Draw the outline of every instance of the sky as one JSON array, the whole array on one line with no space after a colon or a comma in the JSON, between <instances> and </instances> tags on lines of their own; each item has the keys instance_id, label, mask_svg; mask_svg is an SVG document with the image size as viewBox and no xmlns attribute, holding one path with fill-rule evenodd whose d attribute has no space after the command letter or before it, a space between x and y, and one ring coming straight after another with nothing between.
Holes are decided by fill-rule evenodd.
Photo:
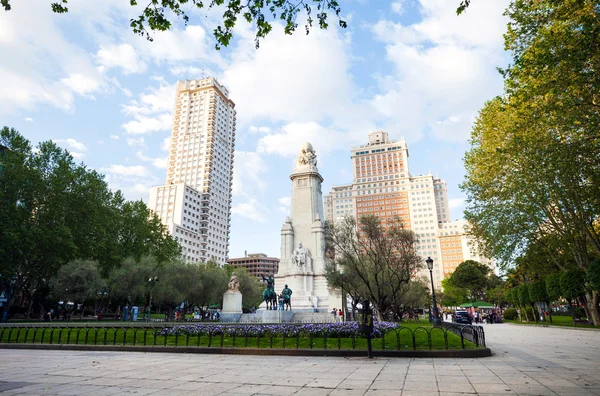
<instances>
[{"instance_id":1,"label":"sky","mask_svg":"<svg viewBox=\"0 0 600 396\"><path fill-rule=\"evenodd\" d=\"M306 36L302 21L295 35L285 35L278 22L255 50L253 27L240 20L230 46L217 52L212 34L223 9L191 11L188 26L176 20L171 31L155 33L153 43L131 32L128 21L140 12L126 0L68 0L69 13L52 14L49 0L12 1L12 11L0 11L0 124L15 128L35 144L49 139L69 150L76 159L104 174L112 190L121 189L127 198L148 201L150 187L166 182L166 159L177 80L214 76L229 89L231 99L236 103L237 119L230 257L257 252L279 257L280 230L288 212L293 164L302 142L309 141L316 149L325 195L333 186L352 182L350 147L366 143L369 131L386 130L392 140L406 139L409 151L409 169L412 174L431 173L447 181L452 220L463 218L465 196L459 188L465 173L462 159L467 149L472 122L485 101L503 93L503 83L496 67L505 67L510 60L502 45L507 19L502 15L508 0L476 0L462 16L455 16L459 0L340 0L342 18L349 23L346 29L339 28L332 15L329 30L314 29Z\"/></svg>"}]
</instances>

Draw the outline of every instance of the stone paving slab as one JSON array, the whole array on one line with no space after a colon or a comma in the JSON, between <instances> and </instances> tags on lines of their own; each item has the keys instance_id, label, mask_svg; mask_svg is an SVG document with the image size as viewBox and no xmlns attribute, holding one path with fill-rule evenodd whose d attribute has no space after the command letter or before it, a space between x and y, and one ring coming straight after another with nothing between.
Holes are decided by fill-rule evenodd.
<instances>
[{"instance_id":1,"label":"stone paving slab","mask_svg":"<svg viewBox=\"0 0 600 396\"><path fill-rule=\"evenodd\" d=\"M197 395L227 395L366 396L411 396L526 395L571 396L600 396L600 332L594 332L509 325L486 325L487 345L496 353L492 357L476 359L434 358L367 358L263 356L70 351L19 350L3 349L0 354L0 395L118 395L127 394L160 396Z\"/></svg>"}]
</instances>

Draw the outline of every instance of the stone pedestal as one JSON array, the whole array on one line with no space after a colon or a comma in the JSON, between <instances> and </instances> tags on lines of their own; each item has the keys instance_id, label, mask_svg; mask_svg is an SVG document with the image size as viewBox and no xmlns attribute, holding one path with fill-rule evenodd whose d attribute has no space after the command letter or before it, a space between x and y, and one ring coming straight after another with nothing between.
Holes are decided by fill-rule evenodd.
<instances>
[{"instance_id":1,"label":"stone pedestal","mask_svg":"<svg viewBox=\"0 0 600 396\"><path fill-rule=\"evenodd\" d=\"M266 310L262 312L262 323L285 323L290 322L294 315L293 311L270 310Z\"/></svg>"},{"instance_id":2,"label":"stone pedestal","mask_svg":"<svg viewBox=\"0 0 600 396\"><path fill-rule=\"evenodd\" d=\"M237 292L232 291L228 291L223 294L223 309L221 313L221 321L226 322L237 322L242 314L242 295L239 291Z\"/></svg>"}]
</instances>

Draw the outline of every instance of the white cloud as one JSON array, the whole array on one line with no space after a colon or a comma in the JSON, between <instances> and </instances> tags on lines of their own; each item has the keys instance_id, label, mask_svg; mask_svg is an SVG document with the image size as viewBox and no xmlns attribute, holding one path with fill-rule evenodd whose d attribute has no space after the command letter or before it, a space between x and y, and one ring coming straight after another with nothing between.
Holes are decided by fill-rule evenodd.
<instances>
[{"instance_id":1,"label":"white cloud","mask_svg":"<svg viewBox=\"0 0 600 396\"><path fill-rule=\"evenodd\" d=\"M146 63L141 60L133 47L129 44L122 44L118 45L106 45L108 46L101 45L100 48L96 54L96 61L104 67L109 68L118 67L122 69L125 74L139 73L146 71Z\"/></svg>"},{"instance_id":2,"label":"white cloud","mask_svg":"<svg viewBox=\"0 0 600 396\"><path fill-rule=\"evenodd\" d=\"M159 169L166 169L167 167L167 158L165 157L154 158L145 156L142 152L137 152L136 155L139 158L144 161L152 163L153 166Z\"/></svg>"},{"instance_id":3,"label":"white cloud","mask_svg":"<svg viewBox=\"0 0 600 396\"><path fill-rule=\"evenodd\" d=\"M89 53L67 39L59 25L62 18L57 18L48 7L43 7L42 4L32 5L21 3L13 3L11 11L0 13L0 54L10 54L10 57L4 56L0 65L0 79L2 86L0 93L0 114L10 114L17 110L32 110L38 105L51 105L64 111L71 112L74 108L74 93L91 98L93 92L106 89L104 78L99 70L95 68L90 58Z\"/></svg>"},{"instance_id":4,"label":"white cloud","mask_svg":"<svg viewBox=\"0 0 600 396\"><path fill-rule=\"evenodd\" d=\"M74 158L79 159L83 158L84 154L81 152L85 152L89 149L82 143L72 138L67 139L52 139L55 143L66 146L69 150Z\"/></svg>"},{"instance_id":5,"label":"white cloud","mask_svg":"<svg viewBox=\"0 0 600 396\"><path fill-rule=\"evenodd\" d=\"M169 71L172 75L186 79L199 79L217 75L217 73L211 69L198 67L196 66L177 65L169 68Z\"/></svg>"},{"instance_id":6,"label":"white cloud","mask_svg":"<svg viewBox=\"0 0 600 396\"><path fill-rule=\"evenodd\" d=\"M139 165L128 166L124 165L110 165L110 166L100 169L104 172L111 175L132 177L139 177L143 178L147 177L151 177L152 175L146 167Z\"/></svg>"},{"instance_id":7,"label":"white cloud","mask_svg":"<svg viewBox=\"0 0 600 396\"><path fill-rule=\"evenodd\" d=\"M283 197L278 199L279 203L285 206L287 206L289 207L291 203L291 197L287 196L288 197Z\"/></svg>"},{"instance_id":8,"label":"white cloud","mask_svg":"<svg viewBox=\"0 0 600 396\"><path fill-rule=\"evenodd\" d=\"M261 126L259 127L252 125L248 128L248 131L252 134L267 134L271 132L271 128L269 127Z\"/></svg>"},{"instance_id":9,"label":"white cloud","mask_svg":"<svg viewBox=\"0 0 600 396\"><path fill-rule=\"evenodd\" d=\"M126 132L127 133L133 135L146 134L158 131L162 131L170 129L172 124L172 118L171 114L166 114L166 113L155 116L157 117L136 116L136 119L128 122L122 125Z\"/></svg>"},{"instance_id":10,"label":"white cloud","mask_svg":"<svg viewBox=\"0 0 600 396\"><path fill-rule=\"evenodd\" d=\"M393 2L392 2L390 6L393 13L395 13L401 15L404 13L405 3L404 5L405 1L403 0L398 0Z\"/></svg>"},{"instance_id":11,"label":"white cloud","mask_svg":"<svg viewBox=\"0 0 600 396\"><path fill-rule=\"evenodd\" d=\"M286 214L288 214L289 213L291 201L291 197L287 196L288 197L283 197L278 199L279 204L280 202L279 211Z\"/></svg>"},{"instance_id":12,"label":"white cloud","mask_svg":"<svg viewBox=\"0 0 600 396\"><path fill-rule=\"evenodd\" d=\"M235 161L235 166L233 175L232 192L234 196L253 195L259 194L266 186L264 174L268 169L265 161L257 152L235 151L234 157Z\"/></svg>"},{"instance_id":13,"label":"white cloud","mask_svg":"<svg viewBox=\"0 0 600 396\"><path fill-rule=\"evenodd\" d=\"M273 31L266 39L262 40L259 51L253 49L253 35L240 31L242 37L233 53L231 63L226 67L221 80L228 88L239 112L239 119L250 124L256 120L287 121L306 122L346 112L355 91L350 72L349 43L341 34L338 29L320 30L315 28L309 35L295 34L291 36L283 34L283 27L274 22Z\"/></svg>"},{"instance_id":14,"label":"white cloud","mask_svg":"<svg viewBox=\"0 0 600 396\"><path fill-rule=\"evenodd\" d=\"M344 133L332 129L326 128L317 123L313 122L299 123L293 122L284 126L276 133L262 137L259 141L257 147L257 151L272 154L277 154L283 156L296 156L303 142L310 142L313 146L318 155L327 153L339 146L339 142L344 140Z\"/></svg>"},{"instance_id":15,"label":"white cloud","mask_svg":"<svg viewBox=\"0 0 600 396\"><path fill-rule=\"evenodd\" d=\"M34 121L34 119L30 117L26 117L25 119L24 117L24 121L33 123Z\"/></svg>"},{"instance_id":16,"label":"white cloud","mask_svg":"<svg viewBox=\"0 0 600 396\"><path fill-rule=\"evenodd\" d=\"M127 142L128 146L133 147L139 146L141 147L145 147L145 142L143 137L141 137L137 139L133 138L127 138Z\"/></svg>"},{"instance_id":17,"label":"white cloud","mask_svg":"<svg viewBox=\"0 0 600 396\"><path fill-rule=\"evenodd\" d=\"M266 222L266 217L267 209L263 206L259 204L256 199L251 199L247 202L243 203L235 203L232 207L231 211L232 215L237 216L244 217L257 222L262 223Z\"/></svg>"},{"instance_id":18,"label":"white cloud","mask_svg":"<svg viewBox=\"0 0 600 396\"><path fill-rule=\"evenodd\" d=\"M486 100L502 92L502 80L495 68L506 63L502 40L507 20L502 14L508 3L506 0L473 4L468 13L456 17L456 3L439 0L420 0L420 9L423 19L408 26L382 19L372 28L378 39L386 43L386 57L394 65L394 72L380 79L380 86L383 92L373 97L370 104L387 117L386 126L415 139L428 129L439 138L456 141L466 141L470 130L470 126L477 111Z\"/></svg>"},{"instance_id":19,"label":"white cloud","mask_svg":"<svg viewBox=\"0 0 600 396\"><path fill-rule=\"evenodd\" d=\"M117 140L121 139L120 138L118 135L110 135L110 139Z\"/></svg>"},{"instance_id":20,"label":"white cloud","mask_svg":"<svg viewBox=\"0 0 600 396\"><path fill-rule=\"evenodd\" d=\"M112 190L121 190L127 199L141 199L147 201L151 186L157 184L159 180L155 177L149 169L141 165L120 165L115 164L99 169L106 175L106 179Z\"/></svg>"},{"instance_id":21,"label":"white cloud","mask_svg":"<svg viewBox=\"0 0 600 396\"><path fill-rule=\"evenodd\" d=\"M162 142L160 147L162 151L169 151L170 141L170 137L165 137L167 138L164 138L163 142Z\"/></svg>"},{"instance_id":22,"label":"white cloud","mask_svg":"<svg viewBox=\"0 0 600 396\"><path fill-rule=\"evenodd\" d=\"M138 99L130 101L127 105L122 105L122 110L124 114L133 116L133 120L127 122L122 125L127 134L135 135L144 134L171 129L172 123L172 113L175 101L175 96L176 90L175 85L166 84L161 78L159 87L149 87L146 92L140 94Z\"/></svg>"},{"instance_id":23,"label":"white cloud","mask_svg":"<svg viewBox=\"0 0 600 396\"><path fill-rule=\"evenodd\" d=\"M448 203L449 207L449 209L454 209L458 208L463 207L465 202L465 198L456 198L452 199L449 199Z\"/></svg>"}]
</instances>

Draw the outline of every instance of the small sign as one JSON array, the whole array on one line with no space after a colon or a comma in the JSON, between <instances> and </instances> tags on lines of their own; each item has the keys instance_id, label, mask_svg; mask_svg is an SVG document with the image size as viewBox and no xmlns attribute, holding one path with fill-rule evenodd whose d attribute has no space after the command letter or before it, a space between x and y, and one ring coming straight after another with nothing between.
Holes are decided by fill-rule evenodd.
<instances>
[{"instance_id":1,"label":"small sign","mask_svg":"<svg viewBox=\"0 0 600 396\"><path fill-rule=\"evenodd\" d=\"M369 308L359 309L358 321L359 327L359 331L365 334L373 334L373 310Z\"/></svg>"}]
</instances>

